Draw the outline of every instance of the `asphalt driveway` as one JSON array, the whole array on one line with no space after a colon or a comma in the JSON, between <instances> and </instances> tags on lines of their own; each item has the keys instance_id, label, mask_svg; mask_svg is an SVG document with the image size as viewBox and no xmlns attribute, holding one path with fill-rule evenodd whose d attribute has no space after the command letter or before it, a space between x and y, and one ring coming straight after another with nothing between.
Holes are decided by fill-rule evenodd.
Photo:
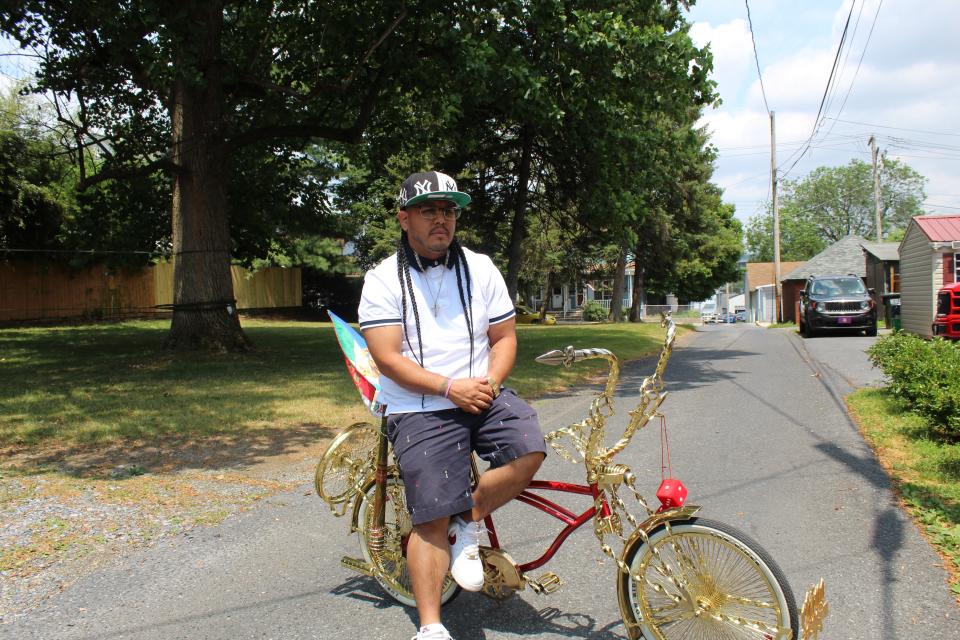
<instances>
[{"instance_id":1,"label":"asphalt driveway","mask_svg":"<svg viewBox=\"0 0 960 640\"><path fill-rule=\"evenodd\" d=\"M821 338L805 341L787 330L765 330L747 324L707 326L677 349L667 372L669 396L662 409L667 414L674 472L688 484L691 503L702 504L703 515L735 525L759 541L780 565L800 600L806 587L825 577L831 612L822 640L955 640L960 637L960 613L948 590L941 561L898 506L887 478L846 413L842 399L848 388L878 381L862 354L863 338ZM414 613L385 597L374 581L339 566L340 557L360 553L344 519L336 519L314 495L306 477L302 486L219 525L128 555L78 582L31 613L0 629L0 637L14 639L300 639L409 638L414 630ZM615 596L615 567L601 552L589 526L571 536L545 569L559 573L566 585L550 597L526 591L501 604L475 594L463 594L444 609L445 621L457 640L625 638ZM530 508L514 504L496 514L502 540L516 560L526 561L539 555L557 532L555 521L531 516ZM661 455L656 428L650 425L617 460L633 468L642 492L651 498L660 480ZM536 401L545 430L582 420L592 391L585 389ZM611 439L636 401L636 386L655 363L647 361L625 366L620 415L610 427ZM582 483L582 468L551 456L539 477ZM580 511L588 507L581 500L567 505Z\"/></svg>"}]
</instances>

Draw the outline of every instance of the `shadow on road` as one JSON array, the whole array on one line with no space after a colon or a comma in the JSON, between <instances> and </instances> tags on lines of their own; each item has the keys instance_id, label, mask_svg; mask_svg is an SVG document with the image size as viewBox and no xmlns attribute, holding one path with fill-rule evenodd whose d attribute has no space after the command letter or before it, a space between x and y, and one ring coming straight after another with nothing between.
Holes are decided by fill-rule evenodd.
<instances>
[{"instance_id":1,"label":"shadow on road","mask_svg":"<svg viewBox=\"0 0 960 640\"><path fill-rule=\"evenodd\" d=\"M894 640L898 637L894 617L895 605L893 588L897 580L894 564L899 552L904 545L905 535L903 517L895 506L887 506L875 519L873 524L872 547L882 561L882 630L882 637ZM814 446L819 450L858 474L875 487L890 491L890 484L885 474L873 458L867 459L858 457L832 443L822 442Z\"/></svg>"},{"instance_id":2,"label":"shadow on road","mask_svg":"<svg viewBox=\"0 0 960 640\"><path fill-rule=\"evenodd\" d=\"M565 612L551 605L538 610L523 598L516 596L502 602L497 602L478 594L461 593L458 597L443 608L445 625L453 636L459 640L486 640L488 632L538 637L544 634L553 634L571 638L581 638L595 640L626 640L621 621L602 626L589 614L578 612ZM358 576L348 580L330 592L335 595L363 600L378 609L400 606L410 618L412 630L417 626L416 610L405 607L387 597L372 578Z\"/></svg>"},{"instance_id":3,"label":"shadow on road","mask_svg":"<svg viewBox=\"0 0 960 640\"><path fill-rule=\"evenodd\" d=\"M48 446L39 451L31 451L8 455L3 462L3 470L10 474L40 474L54 470L76 477L107 479L119 465L135 473L169 473L188 470L203 470L252 466L271 458L303 452L322 445L335 434L335 429L315 424L306 424L295 427L248 429L238 434L212 434L196 438L167 437L138 442L124 442L108 445L78 444L58 447Z\"/></svg>"}]
</instances>

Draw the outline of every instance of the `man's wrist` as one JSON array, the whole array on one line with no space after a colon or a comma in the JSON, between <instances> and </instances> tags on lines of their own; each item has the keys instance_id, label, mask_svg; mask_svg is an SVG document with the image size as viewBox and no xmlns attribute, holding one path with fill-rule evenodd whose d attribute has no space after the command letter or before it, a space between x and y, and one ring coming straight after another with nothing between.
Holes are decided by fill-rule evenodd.
<instances>
[{"instance_id":1,"label":"man's wrist","mask_svg":"<svg viewBox=\"0 0 960 640\"><path fill-rule=\"evenodd\" d=\"M491 388L493 392L493 396L494 398L498 397L499 393L500 393L501 387L500 383L494 378L492 376L488 376L487 381Z\"/></svg>"}]
</instances>

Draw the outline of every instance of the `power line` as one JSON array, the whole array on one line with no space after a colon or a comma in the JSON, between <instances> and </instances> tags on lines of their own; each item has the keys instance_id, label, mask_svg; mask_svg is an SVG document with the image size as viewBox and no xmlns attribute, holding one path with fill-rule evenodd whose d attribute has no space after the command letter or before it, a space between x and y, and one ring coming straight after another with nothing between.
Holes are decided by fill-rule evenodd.
<instances>
[{"instance_id":1,"label":"power line","mask_svg":"<svg viewBox=\"0 0 960 640\"><path fill-rule=\"evenodd\" d=\"M834 79L837 67L843 48L845 44L855 4L855 0L851 5L832 66L820 105L815 120L814 125L806 145L800 150L793 153L797 154L796 158L787 170L783 172L781 178L786 177L789 173L804 156L810 148L809 144L813 139L819 129L821 122L821 116L834 82Z\"/></svg>"},{"instance_id":2,"label":"power line","mask_svg":"<svg viewBox=\"0 0 960 640\"><path fill-rule=\"evenodd\" d=\"M770 112L763 82L754 34L750 9L748 0L745 0L746 10L748 19L748 23L750 32L756 66L763 99L766 111Z\"/></svg>"},{"instance_id":3,"label":"power line","mask_svg":"<svg viewBox=\"0 0 960 640\"><path fill-rule=\"evenodd\" d=\"M898 127L868 123L857 121L853 121L836 118L825 118L840 122L859 125L869 127L907 131L918 133L922 133L934 135L943 135L956 137L960 137L960 133L954 133L939 131L923 130L908 128Z\"/></svg>"},{"instance_id":4,"label":"power line","mask_svg":"<svg viewBox=\"0 0 960 640\"><path fill-rule=\"evenodd\" d=\"M852 78L846 94L837 112L837 116L841 115L853 88L871 39L883 1L884 0L880 0L872 22L871 27L869 32L856 69ZM830 118L833 122L825 135L829 136L838 120L835 118ZM862 13L863 4L861 4L861 11Z\"/></svg>"}]
</instances>

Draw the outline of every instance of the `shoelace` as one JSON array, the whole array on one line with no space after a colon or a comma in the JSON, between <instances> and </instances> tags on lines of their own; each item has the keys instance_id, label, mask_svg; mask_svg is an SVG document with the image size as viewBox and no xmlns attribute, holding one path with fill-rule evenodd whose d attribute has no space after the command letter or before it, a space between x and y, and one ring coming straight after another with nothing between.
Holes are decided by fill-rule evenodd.
<instances>
[{"instance_id":1,"label":"shoelace","mask_svg":"<svg viewBox=\"0 0 960 640\"><path fill-rule=\"evenodd\" d=\"M464 527L460 527L460 532L468 536L464 549L464 553L471 559L475 559L479 557L479 544L481 534L487 531L484 525L479 522L470 522Z\"/></svg>"}]
</instances>

